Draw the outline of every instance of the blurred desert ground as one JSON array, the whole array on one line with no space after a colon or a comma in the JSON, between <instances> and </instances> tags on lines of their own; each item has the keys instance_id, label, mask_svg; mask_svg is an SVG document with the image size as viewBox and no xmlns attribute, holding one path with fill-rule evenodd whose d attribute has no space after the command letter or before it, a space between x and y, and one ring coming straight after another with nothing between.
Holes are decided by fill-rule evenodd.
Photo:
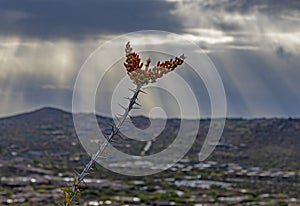
<instances>
[{"instance_id":1,"label":"blurred desert ground","mask_svg":"<svg viewBox=\"0 0 300 206\"><path fill-rule=\"evenodd\" d=\"M198 162L198 154L208 129L210 120L204 119L199 121L189 120L191 125L200 123L199 131L195 142L189 152L183 159L167 170L154 175L142 177L130 177L114 173L98 165L91 175L87 178L81 188L80 205L296 205L300 205L299 174L299 131L300 119L260 118L262 119L227 119L224 132L220 142L211 156L203 162ZM0 149L1 153L0 166L1 183L0 190L0 201L2 205L52 205L63 198L60 187L70 185L74 179L74 170L79 171L90 158L82 147L75 133L71 113L52 108L43 108L35 111L15 116L0 119ZM165 128L151 144L130 139L125 139L121 145L113 144L116 148L129 154L140 155L147 155L156 153L167 147L175 139L181 119L168 119ZM138 161L134 162L125 162L119 159L114 160L113 154L107 152L107 156L112 159L112 167L128 169L137 165L151 170L155 163ZM105 117L97 116L98 123L103 132L109 132L109 123L112 119ZM134 125L140 128L145 124L149 124L149 119L141 116L133 117ZM151 119L152 126L160 125L161 119ZM145 135L152 132L145 130ZM91 114L80 114L84 117Z\"/></svg>"}]
</instances>

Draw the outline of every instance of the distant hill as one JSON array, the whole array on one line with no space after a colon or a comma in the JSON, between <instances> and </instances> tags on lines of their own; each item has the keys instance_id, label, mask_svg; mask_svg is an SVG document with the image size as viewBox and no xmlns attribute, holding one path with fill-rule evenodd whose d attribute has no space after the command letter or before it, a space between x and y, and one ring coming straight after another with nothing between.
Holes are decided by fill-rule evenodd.
<instances>
[{"instance_id":1,"label":"distant hill","mask_svg":"<svg viewBox=\"0 0 300 206\"><path fill-rule=\"evenodd\" d=\"M242 164L265 167L300 168L300 164L299 160L300 156L300 119L227 119L225 129L221 141L217 148L209 159L221 162L237 162ZM0 152L2 155L7 154L10 148L19 149L21 153L29 150L38 151L46 151L51 153L68 151L73 152L84 151L80 144L75 132L73 123L72 114L55 108L43 108L36 111L0 119ZM153 143L153 144L148 154L155 153L167 147L173 140L180 120L170 119L167 122L167 127ZM197 160L197 156L203 142L209 126L210 120L201 120L197 138L188 155L191 159ZM126 144L132 145L125 148L121 147L125 152L139 155L146 142L138 142L130 140L126 140ZM135 125L142 129L144 124L149 126L149 119L138 116L133 120ZM97 116L99 124L102 128L109 128L107 123L112 119L105 117ZM158 123L163 120L150 120Z\"/></svg>"}]
</instances>

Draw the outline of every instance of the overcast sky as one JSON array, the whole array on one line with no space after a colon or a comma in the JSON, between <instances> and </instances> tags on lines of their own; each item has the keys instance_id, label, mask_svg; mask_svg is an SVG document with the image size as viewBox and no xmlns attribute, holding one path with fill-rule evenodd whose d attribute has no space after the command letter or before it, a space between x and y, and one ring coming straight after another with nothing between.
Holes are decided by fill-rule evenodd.
<instances>
[{"instance_id":1,"label":"overcast sky","mask_svg":"<svg viewBox=\"0 0 300 206\"><path fill-rule=\"evenodd\" d=\"M215 0L181 1L170 0L160 1L132 0L128 1L116 0L109 1L83 0L28 0L24 1L10 0L0 0L0 117L35 109L44 106L52 106L65 109L70 111L72 106L72 94L75 80L80 68L88 56L102 43L123 34L140 30L161 30L179 34L200 46L211 58L222 79L225 89L227 100L227 113L229 117L300 117L300 60L300 2L296 0Z\"/></svg>"}]
</instances>

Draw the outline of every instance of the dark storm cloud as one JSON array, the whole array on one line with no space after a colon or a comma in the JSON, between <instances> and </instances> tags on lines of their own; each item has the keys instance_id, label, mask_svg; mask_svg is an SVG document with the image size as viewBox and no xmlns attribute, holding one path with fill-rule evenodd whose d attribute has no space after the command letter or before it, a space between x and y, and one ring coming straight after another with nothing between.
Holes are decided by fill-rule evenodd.
<instances>
[{"instance_id":1,"label":"dark storm cloud","mask_svg":"<svg viewBox=\"0 0 300 206\"><path fill-rule=\"evenodd\" d=\"M173 8L173 4L161 1L137 1L129 0L129 1L115 0L111 1L107 0L102 1L94 0L42 0L44 1L34 0L21 1L15 0L2 0L0 3L0 35L16 35L27 36L35 38L42 38L65 37L70 38L83 37L86 35L97 35L105 33L120 33L146 29L159 29L171 31L178 31L180 28L180 24L176 17L171 15L169 11Z\"/></svg>"}]
</instances>

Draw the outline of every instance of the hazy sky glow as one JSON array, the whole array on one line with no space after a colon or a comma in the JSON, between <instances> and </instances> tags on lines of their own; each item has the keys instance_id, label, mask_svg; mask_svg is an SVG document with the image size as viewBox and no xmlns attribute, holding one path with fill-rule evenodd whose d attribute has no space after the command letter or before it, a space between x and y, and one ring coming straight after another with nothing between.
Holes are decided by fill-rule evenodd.
<instances>
[{"instance_id":1,"label":"hazy sky glow","mask_svg":"<svg viewBox=\"0 0 300 206\"><path fill-rule=\"evenodd\" d=\"M90 53L102 43L124 33L142 30L162 30L176 33L198 44L211 58L220 74L224 84L228 103L228 117L278 117L300 117L300 80L300 2L296 0L264 0L260 1L232 0L215 0L181 1L172 0L160 1L126 1L116 0L112 1L80 0L45 0L41 1L33 0L22 1L12 0L0 0L0 7L0 116L7 116L47 105L71 110L72 91L78 71ZM155 44L164 44L164 40L156 40Z\"/></svg>"}]
</instances>

